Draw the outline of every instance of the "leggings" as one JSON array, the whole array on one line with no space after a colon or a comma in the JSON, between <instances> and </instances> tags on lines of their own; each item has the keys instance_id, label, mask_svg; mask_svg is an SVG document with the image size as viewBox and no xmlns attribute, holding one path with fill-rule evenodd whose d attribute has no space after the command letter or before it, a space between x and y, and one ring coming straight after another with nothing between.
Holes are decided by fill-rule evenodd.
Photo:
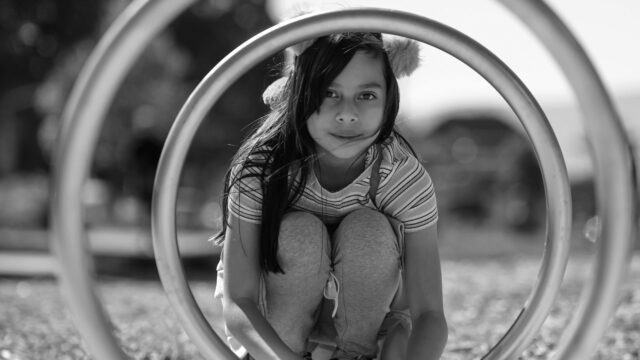
<instances>
[{"instance_id":1,"label":"leggings","mask_svg":"<svg viewBox=\"0 0 640 360\"><path fill-rule=\"evenodd\" d=\"M336 349L332 357L338 359L360 359L375 358L378 350L378 339L384 331L383 322L387 324L391 315L390 308L401 285L402 246L390 221L385 215L370 209L356 210L345 217L334 229L330 229L316 216L303 212L292 212L285 215L280 228L278 259L285 274L268 273L264 275L261 290L261 308L266 318L281 338L293 351L304 354L311 349L311 342L322 342L323 338L335 343ZM335 302L324 297L327 283L333 281L338 284L337 310L332 318Z\"/></svg>"}]
</instances>

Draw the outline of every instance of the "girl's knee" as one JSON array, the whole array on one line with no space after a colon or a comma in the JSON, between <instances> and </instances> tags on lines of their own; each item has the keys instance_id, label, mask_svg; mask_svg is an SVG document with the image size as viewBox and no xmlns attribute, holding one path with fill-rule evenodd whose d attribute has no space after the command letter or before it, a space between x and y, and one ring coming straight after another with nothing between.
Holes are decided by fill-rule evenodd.
<instances>
[{"instance_id":1,"label":"girl's knee","mask_svg":"<svg viewBox=\"0 0 640 360\"><path fill-rule=\"evenodd\" d=\"M333 246L334 262L350 262L352 266L361 266L370 270L368 263L374 263L378 265L380 271L388 271L382 269L396 269L400 266L401 258L401 247L398 239L389 221L386 216L374 210L358 210L347 216L341 223L335 233L333 239Z\"/></svg>"},{"instance_id":2,"label":"girl's knee","mask_svg":"<svg viewBox=\"0 0 640 360\"><path fill-rule=\"evenodd\" d=\"M316 216L308 212L300 211L294 211L285 213L282 219L283 224L300 224L309 225L318 224L318 223L322 224L322 221Z\"/></svg>"},{"instance_id":3,"label":"girl's knee","mask_svg":"<svg viewBox=\"0 0 640 360\"><path fill-rule=\"evenodd\" d=\"M324 248L328 247L328 243L329 236L325 225L319 218L312 214L304 212L291 212L284 215L281 223L279 237L279 255L286 257L290 255L298 257L303 257L306 255L318 255Z\"/></svg>"},{"instance_id":4,"label":"girl's knee","mask_svg":"<svg viewBox=\"0 0 640 360\"><path fill-rule=\"evenodd\" d=\"M316 216L310 213L302 211L294 211L286 213L282 218L282 222L280 224L280 231L288 231L291 229L295 229L318 228L325 227L321 220Z\"/></svg>"},{"instance_id":5,"label":"girl's knee","mask_svg":"<svg viewBox=\"0 0 640 360\"><path fill-rule=\"evenodd\" d=\"M344 218L339 227L340 234L347 237L366 241L370 244L378 240L387 243L391 241L395 244L396 237L387 217L383 214L373 209L361 209L351 213Z\"/></svg>"},{"instance_id":6,"label":"girl's knee","mask_svg":"<svg viewBox=\"0 0 640 360\"><path fill-rule=\"evenodd\" d=\"M350 213L345 217L343 221L362 223L373 223L380 222L383 218L386 222L386 216L382 213L373 209L365 208L363 209L356 210Z\"/></svg>"}]
</instances>

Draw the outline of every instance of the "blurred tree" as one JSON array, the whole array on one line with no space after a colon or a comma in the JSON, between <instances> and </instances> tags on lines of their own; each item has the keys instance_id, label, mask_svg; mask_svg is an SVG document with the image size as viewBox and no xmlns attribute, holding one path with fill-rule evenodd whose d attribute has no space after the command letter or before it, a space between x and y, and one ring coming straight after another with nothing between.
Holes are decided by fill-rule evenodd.
<instances>
[{"instance_id":1,"label":"blurred tree","mask_svg":"<svg viewBox=\"0 0 640 360\"><path fill-rule=\"evenodd\" d=\"M2 80L1 86L3 91L28 83L38 82L47 74L60 50L92 34L99 22L103 1L65 0L61 1L51 0L0 0L0 42L2 46L0 50L0 69L2 69Z\"/></svg>"},{"instance_id":2,"label":"blurred tree","mask_svg":"<svg viewBox=\"0 0 640 360\"><path fill-rule=\"evenodd\" d=\"M270 25L263 0L254 0L240 3L228 1L205 1L198 3L183 14L164 32L153 41L138 60L120 88L110 109L96 149L93 175L108 184L114 201L125 196L135 198L139 203L140 211L148 213L155 170L162 146L171 124L189 93L213 66L242 42ZM201 207L208 196L221 193L220 180L246 126L266 111L260 100L266 81L267 68L264 63L251 70L226 92L211 112L195 139L185 166L183 180L184 185L204 192L195 196L187 207ZM66 49L37 92L37 107L45 120L41 130L41 142L50 152L55 145L55 138L63 107L82 65L99 38L94 36ZM100 21L100 33L104 32L115 16L120 13L128 1L113 0L108 2Z\"/></svg>"},{"instance_id":3,"label":"blurred tree","mask_svg":"<svg viewBox=\"0 0 640 360\"><path fill-rule=\"evenodd\" d=\"M33 97L36 86L47 74L63 49L88 36L95 30L101 11L101 1L66 0L62 1L48 0L0 0L0 87L0 162L0 177L5 176L12 172L31 172L45 169L46 165L37 142L37 136L40 118L33 108Z\"/></svg>"},{"instance_id":4,"label":"blurred tree","mask_svg":"<svg viewBox=\"0 0 640 360\"><path fill-rule=\"evenodd\" d=\"M34 108L34 98L39 85L55 65L65 50L93 34L96 30L104 1L62 0L0 0L0 203L4 205L0 211L0 226L20 227L47 226L48 183L47 179L48 163L38 140L38 135L42 117Z\"/></svg>"},{"instance_id":5,"label":"blurred tree","mask_svg":"<svg viewBox=\"0 0 640 360\"><path fill-rule=\"evenodd\" d=\"M267 17L265 0L226 1L202 2L190 9L173 24L172 28L177 44L187 51L193 61L187 73L187 79L197 83L214 65L239 45L254 35L272 25L271 20ZM249 124L266 113L267 109L261 102L261 94L268 84L269 60L246 72L221 98L202 126L194 141L194 149L190 161L199 163L192 177L211 182L211 172L220 172L225 170L231 156L235 151ZM212 183L215 192L220 192L221 186Z\"/></svg>"}]
</instances>

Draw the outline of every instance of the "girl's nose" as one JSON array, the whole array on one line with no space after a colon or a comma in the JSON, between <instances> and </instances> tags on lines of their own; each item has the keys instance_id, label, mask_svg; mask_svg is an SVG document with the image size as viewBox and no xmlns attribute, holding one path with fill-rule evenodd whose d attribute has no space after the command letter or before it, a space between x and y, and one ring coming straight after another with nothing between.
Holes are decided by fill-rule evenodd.
<instances>
[{"instance_id":1,"label":"girl's nose","mask_svg":"<svg viewBox=\"0 0 640 360\"><path fill-rule=\"evenodd\" d=\"M339 111L336 115L336 121L340 123L347 124L357 122L359 118L356 110L352 105L348 104L344 104L339 110Z\"/></svg>"}]
</instances>

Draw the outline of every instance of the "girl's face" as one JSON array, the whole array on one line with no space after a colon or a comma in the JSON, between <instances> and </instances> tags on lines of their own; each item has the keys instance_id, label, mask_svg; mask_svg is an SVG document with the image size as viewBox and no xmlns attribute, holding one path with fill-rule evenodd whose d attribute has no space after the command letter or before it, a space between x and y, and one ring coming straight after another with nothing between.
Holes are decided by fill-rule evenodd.
<instances>
[{"instance_id":1,"label":"girl's face","mask_svg":"<svg viewBox=\"0 0 640 360\"><path fill-rule=\"evenodd\" d=\"M317 112L313 113L307 121L307 128L315 143L319 159L344 161L354 160L366 151L371 144L375 141L382 125L387 94L382 59L371 55L363 51L357 51L347 65L328 87L325 97Z\"/></svg>"}]
</instances>

